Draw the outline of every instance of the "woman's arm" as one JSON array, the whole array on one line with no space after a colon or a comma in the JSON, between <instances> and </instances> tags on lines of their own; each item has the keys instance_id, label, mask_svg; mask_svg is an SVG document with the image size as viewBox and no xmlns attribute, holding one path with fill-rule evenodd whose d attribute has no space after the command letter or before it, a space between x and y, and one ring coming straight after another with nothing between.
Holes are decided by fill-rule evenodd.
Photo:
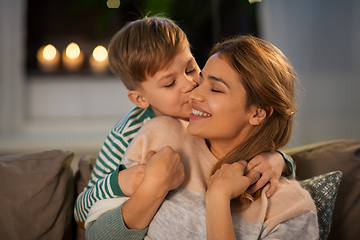
<instances>
[{"instance_id":1,"label":"woman's arm","mask_svg":"<svg viewBox=\"0 0 360 240\"><path fill-rule=\"evenodd\" d=\"M231 215L230 204L231 199L235 198L245 192L248 187L259 179L260 175L259 173L252 172L244 176L245 167L247 163L245 161L242 161L231 164L225 164L210 177L207 191L205 195L206 219L207 239L236 239Z\"/></svg>"},{"instance_id":2,"label":"woman's arm","mask_svg":"<svg viewBox=\"0 0 360 240\"><path fill-rule=\"evenodd\" d=\"M123 221L122 210L123 204L120 206L105 213L101 216L95 221L89 223L86 229L85 235L87 240L99 240L122 239L129 239L136 240L136 239L143 240L147 232L148 228L142 229L128 229L125 225Z\"/></svg>"},{"instance_id":3,"label":"woman's arm","mask_svg":"<svg viewBox=\"0 0 360 240\"><path fill-rule=\"evenodd\" d=\"M147 227L158 209L163 200L169 191L178 187L183 181L185 177L183 164L180 160L180 155L174 152L171 147L165 147L156 153L151 150L146 157L146 162L144 178L134 193L124 205L122 211L124 222L129 229L143 229Z\"/></svg>"}]
</instances>

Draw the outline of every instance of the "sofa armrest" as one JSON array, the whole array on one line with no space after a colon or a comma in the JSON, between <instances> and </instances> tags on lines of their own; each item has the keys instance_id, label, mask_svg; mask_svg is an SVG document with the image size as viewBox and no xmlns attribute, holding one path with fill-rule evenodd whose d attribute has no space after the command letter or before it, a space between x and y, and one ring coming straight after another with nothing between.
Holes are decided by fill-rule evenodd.
<instances>
[{"instance_id":1,"label":"sofa armrest","mask_svg":"<svg viewBox=\"0 0 360 240\"><path fill-rule=\"evenodd\" d=\"M1 184L0 205L0 235L2 239L72 239L73 210L74 196L73 174L70 164L74 156L71 151L52 150L43 152L19 155L7 156L0 157L0 180Z\"/></svg>"}]
</instances>

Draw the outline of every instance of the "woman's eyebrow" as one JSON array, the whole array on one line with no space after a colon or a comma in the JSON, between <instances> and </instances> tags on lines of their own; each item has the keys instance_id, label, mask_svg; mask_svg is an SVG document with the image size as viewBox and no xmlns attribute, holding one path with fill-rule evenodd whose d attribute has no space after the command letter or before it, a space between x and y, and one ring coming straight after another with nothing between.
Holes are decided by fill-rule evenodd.
<instances>
[{"instance_id":1,"label":"woman's eyebrow","mask_svg":"<svg viewBox=\"0 0 360 240\"><path fill-rule=\"evenodd\" d=\"M228 84L222 79L220 78L215 77L215 76L210 75L209 74L208 79L219 82L223 84L229 88Z\"/></svg>"}]
</instances>

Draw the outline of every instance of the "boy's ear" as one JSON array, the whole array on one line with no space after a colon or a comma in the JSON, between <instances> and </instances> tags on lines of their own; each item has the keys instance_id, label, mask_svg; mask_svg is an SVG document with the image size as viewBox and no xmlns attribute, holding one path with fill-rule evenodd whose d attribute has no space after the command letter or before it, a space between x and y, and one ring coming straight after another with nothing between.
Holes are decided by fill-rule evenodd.
<instances>
[{"instance_id":1,"label":"boy's ear","mask_svg":"<svg viewBox=\"0 0 360 240\"><path fill-rule=\"evenodd\" d=\"M141 92L134 90L132 90L128 92L128 97L132 103L133 102L137 107L145 109L148 108L150 105L145 99L142 95Z\"/></svg>"},{"instance_id":2,"label":"boy's ear","mask_svg":"<svg viewBox=\"0 0 360 240\"><path fill-rule=\"evenodd\" d=\"M253 110L253 114L250 118L249 121L250 124L255 126L256 125L260 125L264 120L267 116L267 112L269 113L269 117L271 116L273 112L273 108L271 107L269 107L268 111L262 108L255 108L254 106Z\"/></svg>"}]
</instances>

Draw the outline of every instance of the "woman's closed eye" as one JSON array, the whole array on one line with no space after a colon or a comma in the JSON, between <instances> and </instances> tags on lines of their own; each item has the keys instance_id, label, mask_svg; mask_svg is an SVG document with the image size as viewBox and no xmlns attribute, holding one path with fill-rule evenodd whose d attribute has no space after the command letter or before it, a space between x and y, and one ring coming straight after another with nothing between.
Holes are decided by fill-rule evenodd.
<instances>
[{"instance_id":1,"label":"woman's closed eye","mask_svg":"<svg viewBox=\"0 0 360 240\"><path fill-rule=\"evenodd\" d=\"M217 93L222 93L222 91L218 90L212 88L211 91Z\"/></svg>"}]
</instances>

